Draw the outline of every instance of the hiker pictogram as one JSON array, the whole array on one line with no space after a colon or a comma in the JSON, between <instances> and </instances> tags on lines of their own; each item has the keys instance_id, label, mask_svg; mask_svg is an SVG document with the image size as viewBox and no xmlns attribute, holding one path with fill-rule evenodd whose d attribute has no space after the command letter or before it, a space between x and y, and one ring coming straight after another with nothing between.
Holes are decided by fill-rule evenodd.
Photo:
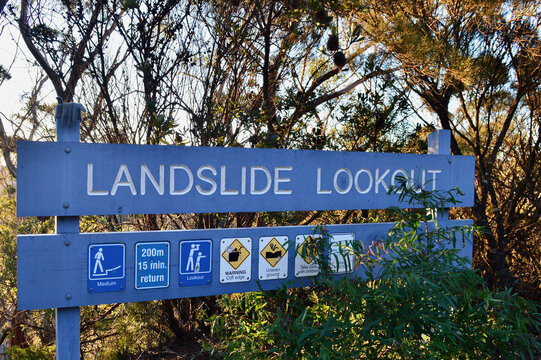
<instances>
[{"instance_id":1,"label":"hiker pictogram","mask_svg":"<svg viewBox=\"0 0 541 360\"><path fill-rule=\"evenodd\" d=\"M100 247L98 251L95 255L94 257L95 259L95 264L93 274L96 275L97 273L98 268L100 269L100 273L102 273L104 272L102 264L102 260L104 260L103 252L103 248Z\"/></svg>"}]
</instances>

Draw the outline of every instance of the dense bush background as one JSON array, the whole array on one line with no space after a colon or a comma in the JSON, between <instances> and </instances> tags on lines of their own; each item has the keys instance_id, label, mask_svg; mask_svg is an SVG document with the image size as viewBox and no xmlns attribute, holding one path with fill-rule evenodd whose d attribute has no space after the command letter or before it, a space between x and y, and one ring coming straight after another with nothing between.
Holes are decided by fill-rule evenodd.
<instances>
[{"instance_id":1,"label":"dense bush background","mask_svg":"<svg viewBox=\"0 0 541 360\"><path fill-rule=\"evenodd\" d=\"M453 253L439 253L425 242L400 231L382 240L386 250L402 256L396 263L364 257L361 266L379 269L370 281L351 279L331 283L324 276L314 288L269 293L85 307L81 313L82 356L86 359L170 358L192 356L239 356L250 353L277 357L300 350L306 357L377 351L381 357L439 356L504 358L512 348L525 357L536 351L537 321L541 292L541 136L541 9L535 0L445 0L423 1L391 0L214 0L4 1L0 0L0 133L2 197L0 207L0 349L8 347L13 357L49 357L54 350L54 310L24 312L16 311L16 234L54 232L54 218L15 218L16 140L55 141L53 116L57 98L82 103L86 108L81 127L81 141L184 146L238 146L352 151L425 152L427 134L438 128L451 130L451 150L454 155L473 155L476 159L476 200L472 209L450 208L450 218L471 218L483 230L474 234L472 271L453 268L453 262L462 263ZM416 217L421 224L425 213L394 214L388 211L369 211L359 210L329 212L202 214L88 217L81 218L81 232L190 229L386 221ZM368 249L352 249L361 255Z\"/></svg>"}]
</instances>

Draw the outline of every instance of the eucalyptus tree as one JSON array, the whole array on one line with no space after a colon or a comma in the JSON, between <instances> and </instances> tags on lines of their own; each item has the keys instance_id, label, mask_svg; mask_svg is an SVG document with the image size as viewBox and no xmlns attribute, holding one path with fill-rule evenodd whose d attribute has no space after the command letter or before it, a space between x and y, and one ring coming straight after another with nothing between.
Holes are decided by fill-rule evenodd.
<instances>
[{"instance_id":1,"label":"eucalyptus tree","mask_svg":"<svg viewBox=\"0 0 541 360\"><path fill-rule=\"evenodd\" d=\"M412 90L435 117L440 127L452 130L452 153L457 154L471 154L476 156L476 199L473 214L477 224L483 226L487 232L475 243L475 261L492 285L539 292L539 276L541 269L532 259L538 257L541 240L538 235L541 208L539 188L540 146L539 98L541 79L540 9L536 1L402 1L368 1L369 11L356 17L366 36L381 44L393 56L392 61L403 67L399 75L403 88Z\"/></svg>"},{"instance_id":2,"label":"eucalyptus tree","mask_svg":"<svg viewBox=\"0 0 541 360\"><path fill-rule=\"evenodd\" d=\"M108 37L114 31L116 24L106 16L103 1L89 3L56 1L50 2L24 0L16 4L6 4L3 14L9 23L17 27L24 43L25 52L29 53L44 74L38 76L32 90L28 94L27 108L22 110L19 116L12 118L11 114L5 114L1 120L0 132L2 152L10 173L15 177L15 166L12 156L15 152L15 138L36 140L50 135L50 125L42 121L44 112L51 114L53 109L40 101L42 89L49 83L58 97L64 101L74 101L79 83L95 58L99 49L104 47ZM100 26L106 29L99 41L95 41L95 31ZM6 127L9 123L12 127L10 135Z\"/></svg>"}]
</instances>

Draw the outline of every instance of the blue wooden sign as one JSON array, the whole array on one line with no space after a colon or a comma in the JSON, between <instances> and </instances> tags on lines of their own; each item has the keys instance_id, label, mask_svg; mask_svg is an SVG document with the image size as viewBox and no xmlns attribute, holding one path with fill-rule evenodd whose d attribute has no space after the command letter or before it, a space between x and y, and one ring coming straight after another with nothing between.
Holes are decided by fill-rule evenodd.
<instances>
[{"instance_id":1,"label":"blue wooden sign","mask_svg":"<svg viewBox=\"0 0 541 360\"><path fill-rule=\"evenodd\" d=\"M91 244L88 248L88 276L87 287L89 293L103 292L122 291L125 289L125 245L122 243L114 243L112 244Z\"/></svg>"},{"instance_id":2,"label":"blue wooden sign","mask_svg":"<svg viewBox=\"0 0 541 360\"><path fill-rule=\"evenodd\" d=\"M18 308L22 310L57 308L57 359L74 359L79 357L79 306L180 298L277 289L285 284L289 287L309 286L319 273L309 244L321 236L310 226L116 233L78 233L79 215L148 214L359 209L379 209L391 206L412 207L417 205L400 203L397 194L389 195L387 191L404 177L415 190L448 190L458 186L463 193L461 206L473 206L475 157L450 155L450 131L440 130L428 135L429 155L265 149L146 146L118 144L79 144L81 104L68 103L57 106L57 143L18 142L17 216L57 216L57 235L18 235ZM336 277L349 276L364 277L364 271L348 250L355 241L369 249L373 241L384 237L394 223L331 225L326 228L331 234L330 267L336 270ZM443 227L472 225L470 220L447 220L444 213L439 223ZM455 244L463 256L472 258L471 238ZM170 283L170 275L179 279Z\"/></svg>"},{"instance_id":3,"label":"blue wooden sign","mask_svg":"<svg viewBox=\"0 0 541 360\"><path fill-rule=\"evenodd\" d=\"M312 285L312 278L296 271L296 257L307 255L306 251L297 251L296 240L298 236L305 237L315 232L313 226L290 226L286 227L244 228L116 233L83 233L51 235L22 235L18 237L18 307L22 310L45 308L60 308L78 306L180 298L277 289L287 281L289 288ZM101 272L95 258L101 247L103 254L102 265L104 271L117 265L116 260L111 264L104 262L110 258L110 249L126 249L125 279L126 283L122 291L89 291L85 283L89 273ZM394 224L390 223L329 225L327 229L337 242L351 241L362 242L368 250L374 240L383 238ZM243 259L227 259L238 262L233 267L228 263L223 264L222 240L228 245L251 238L256 244L267 244L275 238L282 244L285 238L290 240L283 248L288 250L280 260L265 255L267 259L261 259L261 253L266 247L248 246L253 256ZM330 260L343 275L336 276L364 276L364 268L349 269L333 244ZM249 264L252 276L237 281L233 279L222 279L220 275ZM165 287L164 279L151 283L139 279L149 274L179 276L179 282L174 281ZM148 261L148 270L152 258L155 264L165 263L167 242L170 249L169 267L157 264L155 272L141 272L143 261ZM267 273L268 268L274 269L287 263L287 277L280 276L259 278L258 274ZM462 255L471 258L471 239L459 239L456 244ZM443 220L438 223L443 227L472 225L471 220ZM199 249L192 251L191 245L200 245ZM147 249L144 258L142 248ZM136 245L143 245L139 250Z\"/></svg>"},{"instance_id":4,"label":"blue wooden sign","mask_svg":"<svg viewBox=\"0 0 541 360\"><path fill-rule=\"evenodd\" d=\"M192 241L181 241L179 246L180 250L179 257L179 286L207 285L212 282L212 257L213 249L211 240L196 240Z\"/></svg>"},{"instance_id":5,"label":"blue wooden sign","mask_svg":"<svg viewBox=\"0 0 541 360\"><path fill-rule=\"evenodd\" d=\"M142 242L136 244L135 257L135 288L139 290L146 289L164 288L169 286L170 254L169 242L158 241L160 242Z\"/></svg>"},{"instance_id":6,"label":"blue wooden sign","mask_svg":"<svg viewBox=\"0 0 541 360\"><path fill-rule=\"evenodd\" d=\"M397 195L388 195L388 189L399 182L400 177L409 178L411 186L433 190L448 190L457 186L463 191L462 206L472 206L474 197L474 157L465 156L346 152L269 149L220 148L107 144L18 142L18 185L17 216L55 216L160 213L189 213L361 209L377 209L400 205Z\"/></svg>"}]
</instances>

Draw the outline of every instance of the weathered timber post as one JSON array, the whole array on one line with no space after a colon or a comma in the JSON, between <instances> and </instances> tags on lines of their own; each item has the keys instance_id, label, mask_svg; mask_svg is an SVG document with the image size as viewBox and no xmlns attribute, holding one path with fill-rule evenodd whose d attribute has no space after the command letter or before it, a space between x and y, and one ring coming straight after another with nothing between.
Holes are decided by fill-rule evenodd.
<instances>
[{"instance_id":1,"label":"weathered timber post","mask_svg":"<svg viewBox=\"0 0 541 360\"><path fill-rule=\"evenodd\" d=\"M63 360L80 359L80 307L56 308L56 360ZM55 115L57 136L57 142L63 143L76 142L80 142L80 132L81 112L85 111L83 105L76 103L62 103L60 99L56 109ZM56 216L56 234L79 234L79 216ZM63 208L69 208L70 204L70 199L63 199ZM66 157L72 152L68 145L64 150ZM72 298L72 293L67 293L63 296L68 300ZM71 245L67 241L66 246Z\"/></svg>"},{"instance_id":2,"label":"weathered timber post","mask_svg":"<svg viewBox=\"0 0 541 360\"><path fill-rule=\"evenodd\" d=\"M451 131L449 130L440 129L433 132L428 135L428 146L427 153L435 155L451 155ZM449 216L448 209L445 209L442 214L436 214L437 218L441 220L448 220Z\"/></svg>"}]
</instances>

